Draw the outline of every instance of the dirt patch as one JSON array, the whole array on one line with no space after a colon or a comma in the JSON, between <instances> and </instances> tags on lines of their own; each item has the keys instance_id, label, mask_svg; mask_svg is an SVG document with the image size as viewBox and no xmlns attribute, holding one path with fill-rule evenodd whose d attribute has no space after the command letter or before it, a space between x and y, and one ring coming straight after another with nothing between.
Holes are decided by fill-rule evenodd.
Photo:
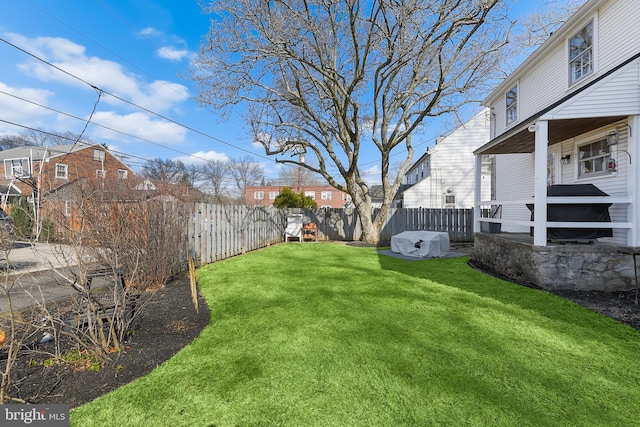
<instances>
[{"instance_id":1,"label":"dirt patch","mask_svg":"<svg viewBox=\"0 0 640 427\"><path fill-rule=\"evenodd\" d=\"M9 392L11 397L30 403L63 403L74 407L90 401L144 375L170 358L191 341L205 328L209 320L209 310L203 298L199 295L199 314L195 311L191 298L189 279L185 276L173 281L161 288L141 294L140 308L131 325L130 336L125 345L125 350L112 356L113 361L98 371L94 370L96 364L85 354L74 352L75 344L67 340L61 340L62 354L68 355L66 363L56 364L52 363L51 353L54 353L55 345L53 341L38 345L31 343L22 350L12 373L14 380ZM5 362L0 351L0 369Z\"/></svg>"}]
</instances>

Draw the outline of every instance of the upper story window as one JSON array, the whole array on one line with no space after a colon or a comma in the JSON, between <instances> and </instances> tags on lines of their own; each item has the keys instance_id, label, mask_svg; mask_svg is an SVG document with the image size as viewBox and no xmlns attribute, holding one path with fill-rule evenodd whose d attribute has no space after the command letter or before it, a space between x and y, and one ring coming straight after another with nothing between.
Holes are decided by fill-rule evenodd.
<instances>
[{"instance_id":1,"label":"upper story window","mask_svg":"<svg viewBox=\"0 0 640 427\"><path fill-rule=\"evenodd\" d=\"M270 191L269 194L269 198L270 200L274 200L279 194L279 192L275 191Z\"/></svg>"},{"instance_id":2,"label":"upper story window","mask_svg":"<svg viewBox=\"0 0 640 427\"><path fill-rule=\"evenodd\" d=\"M64 164L56 164L55 171L55 177L58 178L64 179L68 179L68 165Z\"/></svg>"},{"instance_id":3,"label":"upper story window","mask_svg":"<svg viewBox=\"0 0 640 427\"><path fill-rule=\"evenodd\" d=\"M575 83L593 71L593 32L594 26L592 20L569 40L569 59L570 81L571 84Z\"/></svg>"},{"instance_id":4,"label":"upper story window","mask_svg":"<svg viewBox=\"0 0 640 427\"><path fill-rule=\"evenodd\" d=\"M324 200L331 200L332 196L332 192L330 191L322 191L321 195L321 199Z\"/></svg>"},{"instance_id":5,"label":"upper story window","mask_svg":"<svg viewBox=\"0 0 640 427\"><path fill-rule=\"evenodd\" d=\"M264 192L262 191L255 191L254 194L254 200L260 200L264 199Z\"/></svg>"},{"instance_id":6,"label":"upper story window","mask_svg":"<svg viewBox=\"0 0 640 427\"><path fill-rule=\"evenodd\" d=\"M93 158L97 161L104 161L105 159L105 152L101 150L94 150Z\"/></svg>"},{"instance_id":7,"label":"upper story window","mask_svg":"<svg viewBox=\"0 0 640 427\"><path fill-rule=\"evenodd\" d=\"M106 171L101 169L97 169L99 170L96 170L96 177L99 178L105 178L106 176Z\"/></svg>"},{"instance_id":8,"label":"upper story window","mask_svg":"<svg viewBox=\"0 0 640 427\"><path fill-rule=\"evenodd\" d=\"M607 175L615 171L615 165L611 158L610 149L606 139L579 146L578 149L578 178L585 178L597 176Z\"/></svg>"},{"instance_id":9,"label":"upper story window","mask_svg":"<svg viewBox=\"0 0 640 427\"><path fill-rule=\"evenodd\" d=\"M311 199L315 199L315 191L305 191L304 195L306 196L304 197L310 197Z\"/></svg>"},{"instance_id":10,"label":"upper story window","mask_svg":"<svg viewBox=\"0 0 640 427\"><path fill-rule=\"evenodd\" d=\"M10 179L14 177L25 177L30 175L29 160L28 158L22 158L18 159L10 159L4 160L5 178Z\"/></svg>"},{"instance_id":11,"label":"upper story window","mask_svg":"<svg viewBox=\"0 0 640 427\"><path fill-rule=\"evenodd\" d=\"M514 85L506 94L506 124L508 125L518 120L518 85Z\"/></svg>"},{"instance_id":12,"label":"upper story window","mask_svg":"<svg viewBox=\"0 0 640 427\"><path fill-rule=\"evenodd\" d=\"M121 179L127 179L128 177L128 172L127 170L119 169L118 172L118 178Z\"/></svg>"}]
</instances>

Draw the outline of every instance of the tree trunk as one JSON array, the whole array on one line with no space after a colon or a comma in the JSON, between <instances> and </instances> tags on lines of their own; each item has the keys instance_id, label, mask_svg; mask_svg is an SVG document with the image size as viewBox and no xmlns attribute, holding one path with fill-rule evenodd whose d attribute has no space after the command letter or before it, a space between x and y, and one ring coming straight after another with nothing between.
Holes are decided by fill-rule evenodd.
<instances>
[{"instance_id":1,"label":"tree trunk","mask_svg":"<svg viewBox=\"0 0 640 427\"><path fill-rule=\"evenodd\" d=\"M361 240L369 244L378 244L380 237L380 229L373 220L372 215L372 209L370 203L364 203L356 207L359 216L362 229L362 235Z\"/></svg>"}]
</instances>

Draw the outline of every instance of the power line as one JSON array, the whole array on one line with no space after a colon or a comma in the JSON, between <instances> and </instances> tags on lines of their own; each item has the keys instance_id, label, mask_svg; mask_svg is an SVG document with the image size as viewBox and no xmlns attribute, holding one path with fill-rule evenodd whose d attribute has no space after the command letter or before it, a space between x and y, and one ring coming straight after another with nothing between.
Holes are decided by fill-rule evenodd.
<instances>
[{"instance_id":1,"label":"power line","mask_svg":"<svg viewBox=\"0 0 640 427\"><path fill-rule=\"evenodd\" d=\"M159 79L143 69L137 66L120 55L86 34L75 28L43 8L29 0L23 0L32 6L56 21L93 43L130 66L143 73L158 82L161 82L162 85L176 93L179 94L179 92L175 90L175 88L164 83L165 80Z\"/></svg>"},{"instance_id":2,"label":"power line","mask_svg":"<svg viewBox=\"0 0 640 427\"><path fill-rule=\"evenodd\" d=\"M103 125L92 120L91 124L116 133L152 144L164 149L188 156L192 157L199 160L208 161L207 159L169 147L139 136L131 134ZM85 121L85 119L39 103L1 90L0 93L31 104L77 120ZM17 126L28 128L26 126L16 125ZM34 129L41 132L48 133L43 131Z\"/></svg>"},{"instance_id":3,"label":"power line","mask_svg":"<svg viewBox=\"0 0 640 427\"><path fill-rule=\"evenodd\" d=\"M244 152L271 162L275 163L275 160L265 156L257 154L251 151L235 145L187 125L181 123L177 121L119 96L100 88L89 82L49 62L26 50L10 42L2 37L0 37L0 41L49 66L72 78L85 84L97 91L99 91L129 105L137 108L157 117L212 140L231 147L237 150Z\"/></svg>"}]
</instances>

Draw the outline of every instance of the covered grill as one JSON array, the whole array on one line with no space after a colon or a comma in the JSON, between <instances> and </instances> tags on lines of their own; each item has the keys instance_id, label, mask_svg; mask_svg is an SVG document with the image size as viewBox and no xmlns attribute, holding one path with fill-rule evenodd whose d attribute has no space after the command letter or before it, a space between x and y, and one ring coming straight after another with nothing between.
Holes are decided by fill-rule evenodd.
<instances>
[{"instance_id":1,"label":"covered grill","mask_svg":"<svg viewBox=\"0 0 640 427\"><path fill-rule=\"evenodd\" d=\"M547 222L611 222L608 209L612 203L585 203L581 204L547 204ZM547 239L561 241L593 241L602 237L612 237L612 229L603 225L603 228L547 228ZM576 185L552 185L547 188L547 197L562 197L609 196L592 184L578 184ZM531 212L531 220L534 220L534 204L526 204ZM530 234L533 235L533 227Z\"/></svg>"}]
</instances>

